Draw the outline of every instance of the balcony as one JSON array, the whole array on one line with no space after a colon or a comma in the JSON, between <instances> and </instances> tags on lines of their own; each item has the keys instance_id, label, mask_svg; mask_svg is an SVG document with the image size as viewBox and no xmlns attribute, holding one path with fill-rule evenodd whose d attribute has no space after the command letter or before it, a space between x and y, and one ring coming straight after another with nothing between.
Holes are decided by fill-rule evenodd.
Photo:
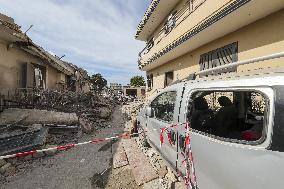
<instances>
[{"instance_id":1,"label":"balcony","mask_svg":"<svg viewBox=\"0 0 284 189\"><path fill-rule=\"evenodd\" d=\"M149 40L145 48L139 53L138 63L139 69L146 71L152 69L191 51L201 46L247 25L284 7L284 2L277 0L265 1L267 0L259 0L255 1L251 0L220 0L216 1L208 0L190 0L183 4L177 4L175 8L179 9L171 15L163 22L167 24L162 23L150 37L149 35Z\"/></svg>"}]
</instances>

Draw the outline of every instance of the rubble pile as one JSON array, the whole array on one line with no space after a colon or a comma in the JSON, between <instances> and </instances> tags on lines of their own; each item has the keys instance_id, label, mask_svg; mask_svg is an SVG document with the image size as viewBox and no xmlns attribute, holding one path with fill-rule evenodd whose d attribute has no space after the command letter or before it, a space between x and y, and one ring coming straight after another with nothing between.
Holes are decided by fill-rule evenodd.
<instances>
[{"instance_id":1,"label":"rubble pile","mask_svg":"<svg viewBox=\"0 0 284 189\"><path fill-rule=\"evenodd\" d=\"M44 149L53 147L58 145L67 143L78 140L79 127L77 126L56 125L52 124L48 125L37 124L29 125L22 125L8 124L6 125L0 125L0 156L5 155L9 155L20 152L30 151L36 149ZM33 153L22 157L17 157L11 158L4 160L5 159L0 160L0 182L6 182L6 178L14 175L20 170L25 170L33 160L46 157L55 155L58 150L54 149L49 151Z\"/></svg>"},{"instance_id":2,"label":"rubble pile","mask_svg":"<svg viewBox=\"0 0 284 189\"><path fill-rule=\"evenodd\" d=\"M159 178L153 180L145 184L144 185L143 189L154 188L159 188L164 189L171 188L178 186L178 188L183 188L183 185L174 174L170 168L164 163L164 161L159 153L146 142L147 141L144 134L140 133L135 139L139 149L141 149L143 153L147 156L153 168L155 169L159 176ZM128 123L126 123L127 129L132 131L135 126L137 113L142 108L145 103L146 102L134 102L124 106L122 110L124 114L128 117ZM140 132L139 128L135 128Z\"/></svg>"},{"instance_id":3,"label":"rubble pile","mask_svg":"<svg viewBox=\"0 0 284 189\"><path fill-rule=\"evenodd\" d=\"M41 149L50 148L55 146L78 142L82 135L82 132L89 133L93 131L97 128L106 126L112 112L114 104L112 99L96 95L92 93L79 93L67 91L62 92L49 90L46 90L34 95L33 96L32 104L34 109L10 108L3 111L0 115L0 155L4 155L37 149ZM58 150L54 149L54 150L38 153L31 154L24 157L18 157L0 161L0 182L5 182L5 178L13 175L19 171L28 169L29 165L29 162L57 154ZM25 99L17 99L17 101L26 102L26 96L21 96Z\"/></svg>"},{"instance_id":4,"label":"rubble pile","mask_svg":"<svg viewBox=\"0 0 284 189\"><path fill-rule=\"evenodd\" d=\"M138 101L134 102L130 102L128 105L124 105L122 108L122 111L129 120L133 120L136 119L137 114L139 110L143 107L144 103L144 101Z\"/></svg>"},{"instance_id":5,"label":"rubble pile","mask_svg":"<svg viewBox=\"0 0 284 189\"><path fill-rule=\"evenodd\" d=\"M72 112L76 113L79 118L79 122L84 132L88 133L92 132L95 128L99 127L103 127L105 126L104 122L108 120L111 114L114 104L113 100L107 97L102 97L90 92L88 93L79 93L68 91L64 92L64 93L57 91L46 90L41 93L38 98L36 102L36 107L40 109L54 110L66 112Z\"/></svg>"},{"instance_id":6,"label":"rubble pile","mask_svg":"<svg viewBox=\"0 0 284 189\"><path fill-rule=\"evenodd\" d=\"M73 112L79 114L79 115L94 108L95 109L101 107L108 107L112 105L112 103L110 99L106 99L96 95L95 94L91 92L87 93L81 93L69 91L59 92L61 91L48 90L46 90L41 92L38 96L35 101L35 107L39 109L55 110L59 110L63 112Z\"/></svg>"}]
</instances>

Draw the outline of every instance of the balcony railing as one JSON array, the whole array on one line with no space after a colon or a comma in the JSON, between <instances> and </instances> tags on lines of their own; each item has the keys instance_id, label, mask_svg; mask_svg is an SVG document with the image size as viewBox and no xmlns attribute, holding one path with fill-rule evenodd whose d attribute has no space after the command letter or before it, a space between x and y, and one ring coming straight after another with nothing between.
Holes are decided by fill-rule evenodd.
<instances>
[{"instance_id":1,"label":"balcony railing","mask_svg":"<svg viewBox=\"0 0 284 189\"><path fill-rule=\"evenodd\" d=\"M146 46L144 48L139 54L138 62L140 62L142 58L142 56L150 52L151 48L158 44L159 43L177 27L189 16L201 6L206 0L188 0L181 8L181 9L174 14L172 19L174 20L174 24L171 28L167 28L170 27L166 24L161 28L158 34L154 36L151 40L148 41Z\"/></svg>"}]
</instances>

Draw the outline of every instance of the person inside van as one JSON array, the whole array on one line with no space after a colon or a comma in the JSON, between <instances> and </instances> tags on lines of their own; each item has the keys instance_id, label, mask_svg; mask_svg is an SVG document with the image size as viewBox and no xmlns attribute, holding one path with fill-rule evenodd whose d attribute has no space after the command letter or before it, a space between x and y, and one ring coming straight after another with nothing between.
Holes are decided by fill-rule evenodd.
<instances>
[{"instance_id":1,"label":"person inside van","mask_svg":"<svg viewBox=\"0 0 284 189\"><path fill-rule=\"evenodd\" d=\"M215 118L216 134L218 136L228 138L226 137L234 138L238 138L240 137L238 132L235 132L237 126L238 112L237 108L235 106L228 97L224 96L222 96L218 98L218 101L221 106L222 106L217 113Z\"/></svg>"},{"instance_id":2,"label":"person inside van","mask_svg":"<svg viewBox=\"0 0 284 189\"><path fill-rule=\"evenodd\" d=\"M200 131L207 131L211 129L212 119L213 115L213 111L211 109L210 110L207 102L204 97L199 97L195 99L194 100L194 110L192 113L191 122L192 128L197 130Z\"/></svg>"}]
</instances>

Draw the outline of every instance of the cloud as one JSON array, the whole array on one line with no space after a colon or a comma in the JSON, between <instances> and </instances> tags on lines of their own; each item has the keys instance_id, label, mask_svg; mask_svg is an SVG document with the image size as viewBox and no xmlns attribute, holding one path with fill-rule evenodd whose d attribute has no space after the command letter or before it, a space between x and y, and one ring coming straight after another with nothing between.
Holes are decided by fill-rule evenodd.
<instances>
[{"instance_id":1,"label":"cloud","mask_svg":"<svg viewBox=\"0 0 284 189\"><path fill-rule=\"evenodd\" d=\"M146 45L134 39L134 34L137 26L150 0L145 1L127 0L64 0L60 1L52 0L15 0L11 1L7 0L0 0L0 12L5 14L14 18L16 23L22 26L23 32L32 24L35 26L27 33L37 44L43 47L47 50L53 52L59 56L66 55L65 60L85 68L91 75L98 72L103 74L109 82L117 82L128 83L131 76L145 74L137 69L137 60L138 52Z\"/></svg>"}]
</instances>

